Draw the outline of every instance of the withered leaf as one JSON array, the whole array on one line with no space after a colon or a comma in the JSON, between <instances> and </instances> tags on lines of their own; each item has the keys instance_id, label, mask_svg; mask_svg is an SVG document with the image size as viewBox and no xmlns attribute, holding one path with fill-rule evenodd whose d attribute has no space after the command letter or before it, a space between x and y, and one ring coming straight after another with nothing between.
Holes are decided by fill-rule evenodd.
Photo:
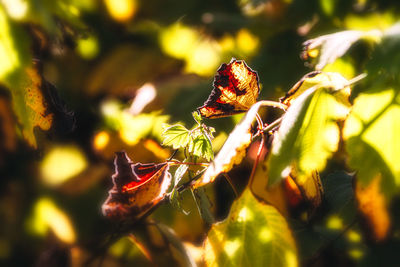
<instances>
[{"instance_id":1,"label":"withered leaf","mask_svg":"<svg viewBox=\"0 0 400 267\"><path fill-rule=\"evenodd\" d=\"M214 78L213 89L209 97L203 106L199 107L198 110L203 118L219 118L247 111L256 101L260 91L259 82L257 72L252 70L243 60L237 60L233 58L229 64L222 64L217 71L217 74Z\"/></svg>"},{"instance_id":2,"label":"withered leaf","mask_svg":"<svg viewBox=\"0 0 400 267\"><path fill-rule=\"evenodd\" d=\"M30 67L16 73L13 77L14 85L11 89L14 107L15 112L22 127L22 132L24 137L30 145L36 148L37 146L36 139L33 131L36 126L43 130L49 130L52 125L53 119L53 114L48 111L47 105L42 92L42 78L35 67Z\"/></svg>"},{"instance_id":3,"label":"withered leaf","mask_svg":"<svg viewBox=\"0 0 400 267\"><path fill-rule=\"evenodd\" d=\"M115 168L115 172L112 177L113 185L109 192L109 195L102 207L103 215L110 218L120 220L128 218L133 219L138 219L153 207L163 200L170 184L171 180L171 176L168 171L169 165L166 163L155 164L153 163L149 164L133 163L125 152L117 152L114 162Z\"/></svg>"}]
</instances>

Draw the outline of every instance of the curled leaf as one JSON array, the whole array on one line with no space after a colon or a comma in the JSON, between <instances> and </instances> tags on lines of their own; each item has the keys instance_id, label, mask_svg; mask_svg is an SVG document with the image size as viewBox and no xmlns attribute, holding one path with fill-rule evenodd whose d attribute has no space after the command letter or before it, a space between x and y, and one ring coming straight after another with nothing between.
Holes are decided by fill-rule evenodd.
<instances>
[{"instance_id":1,"label":"curled leaf","mask_svg":"<svg viewBox=\"0 0 400 267\"><path fill-rule=\"evenodd\" d=\"M170 184L171 180L171 176L168 170L169 166L167 163L155 164L143 164L139 163L133 164L125 152L117 152L114 162L115 168L115 172L112 177L113 185L109 192L109 196L102 206L103 215L110 218L119 220L129 218L138 219L153 207L163 200Z\"/></svg>"},{"instance_id":2,"label":"curled leaf","mask_svg":"<svg viewBox=\"0 0 400 267\"><path fill-rule=\"evenodd\" d=\"M260 101L252 106L240 123L236 125L236 126L229 136L213 162L209 166L202 177L193 184L194 188L199 187L214 181L218 175L222 173L227 172L232 169L233 166L238 164L242 161L246 154L246 148L251 144L252 135L250 132L252 123L257 115L258 110L260 106L264 105L264 103Z\"/></svg>"},{"instance_id":3,"label":"curled leaf","mask_svg":"<svg viewBox=\"0 0 400 267\"><path fill-rule=\"evenodd\" d=\"M214 78L214 87L209 97L202 107L199 107L198 110L203 118L218 118L228 116L246 111L255 103L260 91L257 72L253 71L243 60L237 60L233 58L229 64L222 64L218 70L218 74Z\"/></svg>"}]
</instances>

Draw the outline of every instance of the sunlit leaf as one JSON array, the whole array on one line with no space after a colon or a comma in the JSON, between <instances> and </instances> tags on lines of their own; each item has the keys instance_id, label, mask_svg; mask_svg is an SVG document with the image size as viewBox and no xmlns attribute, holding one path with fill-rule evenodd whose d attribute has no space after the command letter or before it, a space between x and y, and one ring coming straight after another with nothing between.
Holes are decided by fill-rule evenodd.
<instances>
[{"instance_id":1,"label":"sunlit leaf","mask_svg":"<svg viewBox=\"0 0 400 267\"><path fill-rule=\"evenodd\" d=\"M400 186L400 144L399 140L400 132L400 98L398 90L388 88L384 90L362 93L355 99L354 106L345 122L343 132L343 136L346 143L346 149L349 155L348 165L357 171L357 178L364 187L378 174L382 174L382 190L385 194L389 194L393 193L396 187L394 185Z\"/></svg>"},{"instance_id":2,"label":"sunlit leaf","mask_svg":"<svg viewBox=\"0 0 400 267\"><path fill-rule=\"evenodd\" d=\"M293 267L298 265L296 245L289 228L285 220L279 212L272 206L258 202L254 197L249 190L245 190L240 198L236 200L232 206L229 216L225 221L213 225L208 234L204 246L204 256L207 266L278 266Z\"/></svg>"},{"instance_id":3,"label":"sunlit leaf","mask_svg":"<svg viewBox=\"0 0 400 267\"><path fill-rule=\"evenodd\" d=\"M292 101L294 100L304 92L308 89L314 86L321 87L330 87L332 92L344 94L347 99L350 95L350 87L348 86L348 82L341 74L333 72L328 72L314 71L305 75L287 92L285 96L280 99L281 102L289 106L290 106ZM348 100L344 101L341 101L347 104Z\"/></svg>"},{"instance_id":4,"label":"sunlit leaf","mask_svg":"<svg viewBox=\"0 0 400 267\"><path fill-rule=\"evenodd\" d=\"M294 166L298 174L298 182L302 183L301 179L308 179L305 177L312 177L312 172L323 170L326 164L327 159L337 150L339 139L339 128L335 121L344 119L348 112L348 108L337 101L334 96L329 93L330 90L324 87L319 89L315 86L308 89L295 100L284 116L279 130L275 133L269 158L269 183L273 184L281 178L288 176Z\"/></svg>"},{"instance_id":5,"label":"sunlit leaf","mask_svg":"<svg viewBox=\"0 0 400 267\"><path fill-rule=\"evenodd\" d=\"M306 59L313 56L312 52L319 48L318 59L315 69L320 70L326 65L334 62L338 58L345 54L353 44L363 38L367 38L373 40L378 40L382 37L382 32L376 30L367 32L361 31L349 30L321 36L314 39L310 39L304 43L304 51L302 55L303 58Z\"/></svg>"},{"instance_id":6,"label":"sunlit leaf","mask_svg":"<svg viewBox=\"0 0 400 267\"><path fill-rule=\"evenodd\" d=\"M214 156L212 148L212 145L210 141L204 134L200 134L194 138L192 142L189 143L189 152L198 157L204 158L209 161L213 159Z\"/></svg>"},{"instance_id":7,"label":"sunlit leaf","mask_svg":"<svg viewBox=\"0 0 400 267\"><path fill-rule=\"evenodd\" d=\"M250 109L240 123L236 125L235 129L231 133L221 149L213 162L209 166L204 174L200 179L195 182L194 187L199 187L214 181L220 173L228 172L235 165L240 164L246 154L246 148L250 145L252 136L250 132L252 123L254 120L258 111L259 107L263 105L263 102L259 102L254 105Z\"/></svg>"},{"instance_id":8,"label":"sunlit leaf","mask_svg":"<svg viewBox=\"0 0 400 267\"><path fill-rule=\"evenodd\" d=\"M310 211L312 214L319 205L321 204L324 191L319 173L316 171L311 171L308 177L297 176L296 171L292 170L291 176L287 178L287 181L295 181L291 183L293 188L292 190L296 191L296 187L300 191L302 199L300 201L306 202L310 207Z\"/></svg>"},{"instance_id":9,"label":"sunlit leaf","mask_svg":"<svg viewBox=\"0 0 400 267\"><path fill-rule=\"evenodd\" d=\"M42 77L37 72L36 68L28 68L25 70L14 74L12 78L12 83L10 83L13 102L15 112L22 127L22 132L24 137L32 147L37 147L36 139L34 133L34 129L36 126L43 130L49 130L53 122L53 114L48 111L46 102L42 92Z\"/></svg>"},{"instance_id":10,"label":"sunlit leaf","mask_svg":"<svg viewBox=\"0 0 400 267\"><path fill-rule=\"evenodd\" d=\"M288 203L291 199L285 195L284 187L279 182L274 186L268 186L268 170L267 161L263 160L258 165L255 172L254 177L249 185L250 190L256 197L256 198L274 206L279 212L285 216L289 215L288 207Z\"/></svg>"},{"instance_id":11,"label":"sunlit leaf","mask_svg":"<svg viewBox=\"0 0 400 267\"><path fill-rule=\"evenodd\" d=\"M190 131L183 126L178 124L179 125L173 125L165 128L165 129L162 134L163 140L163 141L162 145L171 146L175 149L184 148L188 145L191 138Z\"/></svg>"},{"instance_id":12,"label":"sunlit leaf","mask_svg":"<svg viewBox=\"0 0 400 267\"><path fill-rule=\"evenodd\" d=\"M368 229L368 234L376 241L382 241L388 236L391 224L391 221L389 216L386 196L382 192L380 186L382 177L378 173L373 179L368 186L363 186L361 182L357 182L355 189L355 193L356 199L358 203L358 208L364 218L365 218Z\"/></svg>"},{"instance_id":13,"label":"sunlit leaf","mask_svg":"<svg viewBox=\"0 0 400 267\"><path fill-rule=\"evenodd\" d=\"M198 110L203 117L208 118L218 118L228 116L247 111L257 100L260 90L257 72L253 71L243 60L237 60L233 58L229 64L222 64L218 70L216 75L214 78L213 89L209 97L203 106L199 107Z\"/></svg>"},{"instance_id":14,"label":"sunlit leaf","mask_svg":"<svg viewBox=\"0 0 400 267\"><path fill-rule=\"evenodd\" d=\"M169 166L167 163L155 164L143 164L139 163L133 164L125 152L117 152L114 163L115 167L115 172L112 178L113 182L113 186L109 191L109 195L102 207L103 215L113 219L120 220L128 218L134 219L138 219L153 207L163 200L171 182L171 176L168 170Z\"/></svg>"}]
</instances>

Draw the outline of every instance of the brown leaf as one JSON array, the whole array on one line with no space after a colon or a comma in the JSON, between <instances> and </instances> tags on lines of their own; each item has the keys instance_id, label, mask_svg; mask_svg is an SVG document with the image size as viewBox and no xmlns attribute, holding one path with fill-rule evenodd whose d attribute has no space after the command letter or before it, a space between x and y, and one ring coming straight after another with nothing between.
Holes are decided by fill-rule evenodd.
<instances>
[{"instance_id":1,"label":"brown leaf","mask_svg":"<svg viewBox=\"0 0 400 267\"><path fill-rule=\"evenodd\" d=\"M222 64L218 70L217 74L214 78L214 87L209 97L202 107L198 108L198 110L203 117L208 118L219 118L247 111L256 101L260 91L257 72L253 71L244 61L240 60L232 59L229 64Z\"/></svg>"},{"instance_id":2,"label":"brown leaf","mask_svg":"<svg viewBox=\"0 0 400 267\"><path fill-rule=\"evenodd\" d=\"M240 164L246 154L246 149L250 144L252 139L252 135L250 132L252 123L257 115L258 110L260 106L264 105L264 103L260 101L252 106L240 123L236 125L236 126L229 136L213 162L209 166L202 177L193 184L193 187L196 188L205 185L214 181L219 174L227 172L232 169L234 165Z\"/></svg>"},{"instance_id":3,"label":"brown leaf","mask_svg":"<svg viewBox=\"0 0 400 267\"><path fill-rule=\"evenodd\" d=\"M133 164L125 152L117 152L114 162L115 168L115 172L112 178L113 182L113 186L109 192L109 196L102 206L103 215L118 220L129 218L138 219L153 207L163 200L170 184L171 180L171 176L168 170L169 166L167 163L153 164L143 164L139 163Z\"/></svg>"},{"instance_id":4,"label":"brown leaf","mask_svg":"<svg viewBox=\"0 0 400 267\"><path fill-rule=\"evenodd\" d=\"M11 88L14 109L22 128L22 134L29 144L35 148L37 147L36 139L33 131L36 126L43 130L49 130L53 121L53 114L48 112L47 106L42 93L42 78L38 73L37 69L33 67L29 67L23 71L16 73L12 80L14 81Z\"/></svg>"}]
</instances>

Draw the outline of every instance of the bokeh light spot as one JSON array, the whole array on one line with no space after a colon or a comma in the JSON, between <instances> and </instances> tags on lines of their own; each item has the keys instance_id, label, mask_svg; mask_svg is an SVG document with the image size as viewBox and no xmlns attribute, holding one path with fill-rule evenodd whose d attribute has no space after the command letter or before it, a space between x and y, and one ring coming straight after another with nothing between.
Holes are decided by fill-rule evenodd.
<instances>
[{"instance_id":1,"label":"bokeh light spot","mask_svg":"<svg viewBox=\"0 0 400 267\"><path fill-rule=\"evenodd\" d=\"M333 215L334 216L329 217L327 221L327 228L334 230L339 230L343 228L343 224L342 219L337 216Z\"/></svg>"},{"instance_id":2,"label":"bokeh light spot","mask_svg":"<svg viewBox=\"0 0 400 267\"><path fill-rule=\"evenodd\" d=\"M233 257L236 252L240 247L242 242L240 240L236 239L232 241L226 241L225 245L224 246L224 250L229 257Z\"/></svg>"},{"instance_id":3,"label":"bokeh light spot","mask_svg":"<svg viewBox=\"0 0 400 267\"><path fill-rule=\"evenodd\" d=\"M95 150L101 150L105 148L109 142L110 138L109 134L105 131L101 131L95 135L93 143Z\"/></svg>"},{"instance_id":4,"label":"bokeh light spot","mask_svg":"<svg viewBox=\"0 0 400 267\"><path fill-rule=\"evenodd\" d=\"M77 51L82 58L89 60L94 58L98 55L99 51L98 39L93 36L90 36L84 39L79 39L77 42L77 48L76 46Z\"/></svg>"},{"instance_id":5,"label":"bokeh light spot","mask_svg":"<svg viewBox=\"0 0 400 267\"><path fill-rule=\"evenodd\" d=\"M57 146L48 152L44 158L40 166L42 177L43 182L51 186L57 186L61 184L71 178L83 171L87 166L87 161L84 155L77 147L73 146Z\"/></svg>"},{"instance_id":6,"label":"bokeh light spot","mask_svg":"<svg viewBox=\"0 0 400 267\"><path fill-rule=\"evenodd\" d=\"M76 235L74 229L70 220L68 216L59 208L55 204L51 199L44 197L35 202L33 216L28 222L28 227L33 233L38 235L43 236L50 230L62 241L66 243L70 244L74 243L76 239Z\"/></svg>"},{"instance_id":7,"label":"bokeh light spot","mask_svg":"<svg viewBox=\"0 0 400 267\"><path fill-rule=\"evenodd\" d=\"M20 0L2 0L1 2L4 6L9 16L14 19L19 20L24 18L27 12L28 8L28 1Z\"/></svg>"},{"instance_id":8,"label":"bokeh light spot","mask_svg":"<svg viewBox=\"0 0 400 267\"><path fill-rule=\"evenodd\" d=\"M257 52L260 42L260 41L257 36L253 35L250 31L244 28L240 30L239 30L236 37L237 47L239 51L240 52L247 56L250 56Z\"/></svg>"},{"instance_id":9,"label":"bokeh light spot","mask_svg":"<svg viewBox=\"0 0 400 267\"><path fill-rule=\"evenodd\" d=\"M272 239L272 234L271 230L267 227L262 227L264 228L260 229L259 235L259 239L263 242L266 243L271 241Z\"/></svg>"},{"instance_id":10,"label":"bokeh light spot","mask_svg":"<svg viewBox=\"0 0 400 267\"><path fill-rule=\"evenodd\" d=\"M104 0L107 10L112 18L117 21L121 22L125 22L131 19L135 14L138 8L138 4L136 0Z\"/></svg>"}]
</instances>

